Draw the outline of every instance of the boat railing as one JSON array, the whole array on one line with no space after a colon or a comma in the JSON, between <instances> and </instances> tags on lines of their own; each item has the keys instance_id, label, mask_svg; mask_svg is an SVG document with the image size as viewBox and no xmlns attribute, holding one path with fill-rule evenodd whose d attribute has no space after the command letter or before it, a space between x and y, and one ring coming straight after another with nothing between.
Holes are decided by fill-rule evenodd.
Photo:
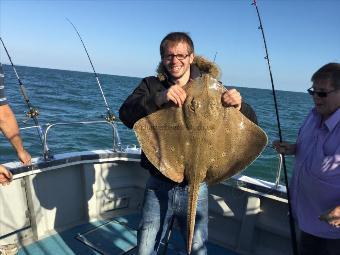
<instances>
[{"instance_id":1,"label":"boat railing","mask_svg":"<svg viewBox=\"0 0 340 255\"><path fill-rule=\"evenodd\" d=\"M51 153L49 149L48 142L48 135L51 129L57 126L64 126L85 125L89 125L106 124L110 125L112 128L112 137L113 141L112 144L112 148L114 152L121 151L122 149L121 141L118 130L116 122L111 122L104 120L95 120L91 121L84 121L66 122L62 122L50 124L50 123L44 125L45 127L43 133L43 142L42 146L43 156L44 160L47 161L53 159L53 155ZM20 130L36 128L41 128L41 126L28 126L30 127L26 127L20 128Z\"/></svg>"},{"instance_id":2,"label":"boat railing","mask_svg":"<svg viewBox=\"0 0 340 255\"><path fill-rule=\"evenodd\" d=\"M255 176L250 176L242 174L238 174L234 176L228 180L228 184L235 185L238 187L243 187L253 189L255 184L257 192L258 190L262 195L282 194L286 193L286 188L280 183L281 179L282 168L283 162L283 156L280 154L273 154L269 155L265 155L264 158L267 159L276 159L277 161L276 175L273 181L263 179L259 177ZM267 145L267 149L274 149L271 145Z\"/></svg>"},{"instance_id":3,"label":"boat railing","mask_svg":"<svg viewBox=\"0 0 340 255\"><path fill-rule=\"evenodd\" d=\"M282 154L277 154L278 156L278 165L276 175L275 185L274 188L277 189L280 184L281 174L283 159Z\"/></svg>"},{"instance_id":4,"label":"boat railing","mask_svg":"<svg viewBox=\"0 0 340 255\"><path fill-rule=\"evenodd\" d=\"M48 141L48 134L50 133L51 129L57 126L88 125L107 124L112 127L112 137L113 141L112 144L112 148L114 152L123 151L135 153L140 153L140 148L135 145L133 146L127 146L125 150L122 147L121 141L117 126L121 122L109 122L105 120L94 120L92 121L86 121L64 122L54 123L52 124L48 123L44 125L44 129L43 146L43 158L47 161L53 159L53 156L49 150ZM278 189L280 184L282 168L283 158L281 154L277 154L278 162L277 166L275 179L273 189ZM21 130L28 129L36 128L39 126L31 126L27 127L20 128ZM268 146L267 145L268 149L273 149L272 146ZM269 157L276 157L274 154Z\"/></svg>"}]
</instances>

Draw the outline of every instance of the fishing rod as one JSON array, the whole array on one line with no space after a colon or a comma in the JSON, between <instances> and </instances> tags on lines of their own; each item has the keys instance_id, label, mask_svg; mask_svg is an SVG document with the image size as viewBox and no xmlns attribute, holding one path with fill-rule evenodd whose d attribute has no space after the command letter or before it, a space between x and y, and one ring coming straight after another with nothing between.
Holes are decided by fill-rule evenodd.
<instances>
[{"instance_id":1,"label":"fishing rod","mask_svg":"<svg viewBox=\"0 0 340 255\"><path fill-rule=\"evenodd\" d=\"M276 91L274 85L273 77L271 69L270 61L267 46L266 40L263 27L261 18L258 7L257 8L256 0L253 0L252 6L253 4L256 10L259 23L260 24L258 28L259 30L260 28L262 35L262 37L265 49L265 54L266 54L264 58L266 59L269 72L270 76L272 91L274 102L276 115L278 132L279 136L280 142L282 142L282 136L280 120L277 101L276 95ZM285 184L287 193L288 206L289 212L289 219L292 243L293 254L298 255L296 233L294 221L292 214L292 211L290 195L288 183L288 178L286 164L284 155L282 155L282 160L284 171Z\"/></svg>"},{"instance_id":2,"label":"fishing rod","mask_svg":"<svg viewBox=\"0 0 340 255\"><path fill-rule=\"evenodd\" d=\"M215 63L216 57L218 52L216 51L214 55L213 62L214 63Z\"/></svg>"},{"instance_id":3,"label":"fishing rod","mask_svg":"<svg viewBox=\"0 0 340 255\"><path fill-rule=\"evenodd\" d=\"M82 39L82 38L74 24L67 18L66 18L68 22L72 25L78 36L81 42L89 60L93 71L98 85L102 95L106 108L107 112L105 118L106 121L111 122L115 121L116 119L116 118L112 112L108 104L103 91L102 88L99 78L96 72L93 64L86 47Z\"/></svg>"},{"instance_id":4,"label":"fishing rod","mask_svg":"<svg viewBox=\"0 0 340 255\"><path fill-rule=\"evenodd\" d=\"M51 155L47 145L44 145L44 133L42 129L38 119L39 113L38 109L33 106L30 101L26 91L25 87L18 74L16 68L4 43L4 42L0 36L0 38L1 42L12 66L15 74L19 83L20 90L22 95L23 95L25 101L28 108L28 112L26 112L26 116L33 119L36 127L37 128L37 132L43 147L43 156L45 160L53 158L53 156Z\"/></svg>"}]
</instances>

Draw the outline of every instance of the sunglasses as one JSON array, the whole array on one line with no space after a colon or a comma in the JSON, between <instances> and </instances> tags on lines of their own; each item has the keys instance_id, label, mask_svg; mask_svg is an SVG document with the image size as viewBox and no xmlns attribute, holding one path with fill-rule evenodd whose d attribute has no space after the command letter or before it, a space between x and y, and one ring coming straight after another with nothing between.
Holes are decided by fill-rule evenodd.
<instances>
[{"instance_id":1,"label":"sunglasses","mask_svg":"<svg viewBox=\"0 0 340 255\"><path fill-rule=\"evenodd\" d=\"M338 90L336 89L326 92L324 91L316 91L312 88L309 88L308 90L307 88L307 93L308 91L309 95L313 96L316 95L321 98L324 98L328 96L328 94L329 94Z\"/></svg>"}]
</instances>

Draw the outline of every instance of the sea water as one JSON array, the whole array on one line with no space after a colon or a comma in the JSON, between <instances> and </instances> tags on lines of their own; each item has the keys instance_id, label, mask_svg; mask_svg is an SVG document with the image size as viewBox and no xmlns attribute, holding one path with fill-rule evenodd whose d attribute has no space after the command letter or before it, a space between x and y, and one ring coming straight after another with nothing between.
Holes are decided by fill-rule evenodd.
<instances>
[{"instance_id":1,"label":"sea water","mask_svg":"<svg viewBox=\"0 0 340 255\"><path fill-rule=\"evenodd\" d=\"M39 121L41 125L70 122L95 121L102 120L106 113L106 106L93 73L70 71L31 67L17 66L18 73L27 91L31 104L39 110ZM243 174L271 181L275 180L278 164L278 155L270 146L273 141L279 138L272 91L268 89L238 87L244 101L250 104L256 112L260 126L268 135L269 143L260 157L245 170ZM55 125L48 133L48 142L49 148L53 154L87 150L112 148L112 129L110 125L105 124L91 124ZM33 120L26 117L27 107L19 88L18 82L11 66L4 65L6 95L17 118L21 130L21 134L25 147L33 157L40 157L42 153L42 147L39 137L35 128L26 128L34 125ZM283 91L276 92L283 139L291 142L295 141L300 126L313 105L310 97L307 93ZM99 74L102 87L109 106L117 117L120 105L139 83L141 78ZM0 135L0 163L17 160L15 153L6 139ZM139 145L133 132L122 125L118 124L119 131L123 146L135 144ZM289 155L286 160L288 175L291 175L293 158Z\"/></svg>"}]
</instances>

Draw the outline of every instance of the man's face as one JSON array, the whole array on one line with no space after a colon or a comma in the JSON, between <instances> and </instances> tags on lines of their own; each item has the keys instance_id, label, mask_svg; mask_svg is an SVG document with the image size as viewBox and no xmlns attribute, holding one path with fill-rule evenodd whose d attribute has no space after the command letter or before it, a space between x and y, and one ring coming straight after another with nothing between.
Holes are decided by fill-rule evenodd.
<instances>
[{"instance_id":1,"label":"man's face","mask_svg":"<svg viewBox=\"0 0 340 255\"><path fill-rule=\"evenodd\" d=\"M177 80L184 76L186 74L190 73L190 65L193 61L194 57L194 53L189 53L188 45L187 44L183 42L179 42L179 43L169 46L165 51L162 60L162 62L164 66L168 72L172 77L172 79Z\"/></svg>"},{"instance_id":2,"label":"man's face","mask_svg":"<svg viewBox=\"0 0 340 255\"><path fill-rule=\"evenodd\" d=\"M318 93L313 94L313 98L317 112L321 114L324 118L328 117L338 109L339 109L340 105L340 89L336 90L335 89L331 84L331 80L329 79L321 79L314 82L312 87L315 92L328 92L326 97L321 97L316 94Z\"/></svg>"}]
</instances>

